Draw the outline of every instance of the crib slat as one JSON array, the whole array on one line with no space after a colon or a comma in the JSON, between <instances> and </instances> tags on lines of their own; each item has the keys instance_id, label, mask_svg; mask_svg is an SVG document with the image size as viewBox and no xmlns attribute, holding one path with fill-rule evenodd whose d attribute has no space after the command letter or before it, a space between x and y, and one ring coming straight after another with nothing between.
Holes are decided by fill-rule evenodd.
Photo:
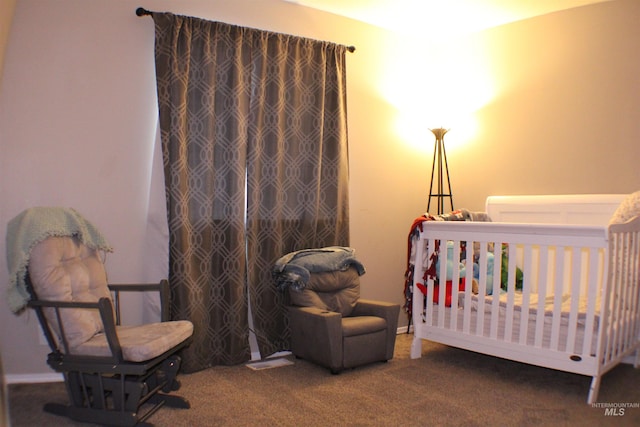
<instances>
[{"instance_id":1,"label":"crib slat","mask_svg":"<svg viewBox=\"0 0 640 427\"><path fill-rule=\"evenodd\" d=\"M535 347L542 347L543 335L543 329L545 325L545 307L547 288L547 278L545 277L539 278L538 291L538 300L536 318L536 323L534 343ZM549 247L545 245L539 248L540 254L540 259L538 265L539 274L547 276L548 266L548 257Z\"/></svg>"},{"instance_id":2,"label":"crib slat","mask_svg":"<svg viewBox=\"0 0 640 427\"><path fill-rule=\"evenodd\" d=\"M552 323L551 339L550 348L554 350L558 350L560 335L560 327L562 320L562 302L565 271L565 251L556 249L555 252L555 275L554 298L554 305Z\"/></svg>"},{"instance_id":3,"label":"crib slat","mask_svg":"<svg viewBox=\"0 0 640 427\"><path fill-rule=\"evenodd\" d=\"M426 287L427 283L424 283L422 266L426 263L427 257L429 256L428 245L428 240L424 239L418 239L415 245L416 248L414 256L415 266L414 264L412 291L412 315L414 332L416 335L420 334L423 328L423 318L426 322L425 301L422 292L417 288L417 284L423 283ZM417 351L417 345L413 346L412 351Z\"/></svg>"},{"instance_id":4,"label":"crib slat","mask_svg":"<svg viewBox=\"0 0 640 427\"><path fill-rule=\"evenodd\" d=\"M501 283L502 257L502 242L493 242L493 251L494 261L492 291L492 295L490 335L492 339L498 339L498 331L500 316L500 305Z\"/></svg>"},{"instance_id":5,"label":"crib slat","mask_svg":"<svg viewBox=\"0 0 640 427\"><path fill-rule=\"evenodd\" d=\"M596 313L598 306L597 302L599 298L599 292L605 278L602 273L605 271L600 267L604 260L600 259L603 255L597 248L589 248L589 265L588 282L587 301L585 325L584 337L582 349L582 354L591 354L594 336L594 329Z\"/></svg>"},{"instance_id":6,"label":"crib slat","mask_svg":"<svg viewBox=\"0 0 640 427\"><path fill-rule=\"evenodd\" d=\"M610 226L609 231L609 276L607 292L604 301L605 309L603 318L606 329L604 346L605 348L598 353L604 353L603 362L605 366L615 361L618 353L620 344L616 338L618 327L618 297L620 288L626 280L624 269L625 247L624 230L615 231L616 228L620 229L620 226ZM602 342L602 330L600 336Z\"/></svg>"},{"instance_id":7,"label":"crib slat","mask_svg":"<svg viewBox=\"0 0 640 427\"><path fill-rule=\"evenodd\" d=\"M618 236L612 233L610 237L609 248L609 276L605 285L605 290L604 297L601 303L602 323L600 327L599 335L598 339L599 343L599 352L598 356L602 358L605 365L611 361L611 349L612 343L610 338L613 324L610 308L613 303L611 296L615 291L615 284L618 280L618 264L617 260L619 251L618 246Z\"/></svg>"},{"instance_id":8,"label":"crib slat","mask_svg":"<svg viewBox=\"0 0 640 427\"><path fill-rule=\"evenodd\" d=\"M486 289L487 287L487 242L480 242L480 254L478 262L479 266L478 291L478 308L476 314L476 335L483 335L484 327L485 300L484 296L487 295Z\"/></svg>"},{"instance_id":9,"label":"crib slat","mask_svg":"<svg viewBox=\"0 0 640 427\"><path fill-rule=\"evenodd\" d=\"M628 329L629 331L629 311L628 309L629 293L631 286L630 282L631 266L631 259L626 255L629 251L631 244L631 235L628 233L623 233L623 246L625 249L625 256L623 256L624 273L623 278L621 281L621 299L619 309L619 320L621 324L618 340L618 354L622 354L629 344Z\"/></svg>"},{"instance_id":10,"label":"crib slat","mask_svg":"<svg viewBox=\"0 0 640 427\"><path fill-rule=\"evenodd\" d=\"M522 305L520 315L520 321L519 342L522 346L527 344L529 310L531 289L533 281L532 254L532 248L530 244L524 246L524 263L523 268L524 272L522 294Z\"/></svg>"},{"instance_id":11,"label":"crib slat","mask_svg":"<svg viewBox=\"0 0 640 427\"><path fill-rule=\"evenodd\" d=\"M571 250L571 299L568 330L567 343L566 351L571 352L576 352L580 351L575 347L576 339L578 307L580 296L580 275L582 264L581 254L579 252L579 248L573 247Z\"/></svg>"},{"instance_id":12,"label":"crib slat","mask_svg":"<svg viewBox=\"0 0 640 427\"><path fill-rule=\"evenodd\" d=\"M632 233L626 233L626 248L629 255L627 262L627 271L625 289L624 321L625 327L623 334L624 344L625 349L631 345L632 340L633 320L631 311L634 293L633 277L634 271L635 273L634 266L633 257L632 257L634 246Z\"/></svg>"},{"instance_id":13,"label":"crib slat","mask_svg":"<svg viewBox=\"0 0 640 427\"><path fill-rule=\"evenodd\" d=\"M429 277L425 278L425 282L424 284L427 288L426 302L424 310L425 312L425 320L427 326L433 326L433 322L434 310L432 309L433 303L434 282L433 278ZM436 239L429 239L427 245L427 253L426 262L430 263L433 255L435 252Z\"/></svg>"},{"instance_id":14,"label":"crib slat","mask_svg":"<svg viewBox=\"0 0 640 427\"><path fill-rule=\"evenodd\" d=\"M636 310L638 297L637 290L638 283L632 279L638 276L638 263L640 259L640 255L637 250L637 235L634 233L629 233L629 242L628 247L630 264L629 267L629 279L627 284L628 290L627 302L628 306L628 318L627 345L631 345L634 336L634 332L636 331L634 319L632 315Z\"/></svg>"},{"instance_id":15,"label":"crib slat","mask_svg":"<svg viewBox=\"0 0 640 427\"><path fill-rule=\"evenodd\" d=\"M465 287L464 296L463 326L463 330L465 334L470 334L471 324L472 290L473 262L473 248L475 241L467 241L466 263L467 283Z\"/></svg>"},{"instance_id":16,"label":"crib slat","mask_svg":"<svg viewBox=\"0 0 640 427\"><path fill-rule=\"evenodd\" d=\"M509 243L508 250L508 273L507 292L507 296L506 319L513 319L514 313L514 298L516 287L516 271L517 245L514 243ZM505 334L504 339L509 342L513 342L513 322L507 320L505 328Z\"/></svg>"},{"instance_id":17,"label":"crib slat","mask_svg":"<svg viewBox=\"0 0 640 427\"><path fill-rule=\"evenodd\" d=\"M457 284L461 278L460 273L458 266L458 260L460 259L460 255L461 241L454 241L453 261L455 260L454 264L453 273L452 283ZM452 285L452 292L451 307L459 307L459 297L458 286ZM457 330L458 318L457 314L450 317L450 329ZM467 283L465 279L465 283Z\"/></svg>"},{"instance_id":18,"label":"crib slat","mask_svg":"<svg viewBox=\"0 0 640 427\"><path fill-rule=\"evenodd\" d=\"M610 354L612 359L616 358L618 356L620 349L619 337L620 335L620 327L619 320L621 316L621 312L622 302L620 296L624 290L623 290L626 279L626 265L624 253L625 253L625 241L626 233L620 234L617 261L619 270L618 279L613 286L615 290L612 294L613 298L613 302L611 310L612 316L612 341Z\"/></svg>"},{"instance_id":19,"label":"crib slat","mask_svg":"<svg viewBox=\"0 0 640 427\"><path fill-rule=\"evenodd\" d=\"M628 232L621 233L623 252L621 264L624 272L621 275L620 285L622 289L620 291L620 298L618 320L621 325L619 335L616 340L617 346L617 353L620 354L626 350L630 344L629 330L631 321L630 312L630 301L632 288L633 266L633 259L629 256L632 252L633 244L632 234Z\"/></svg>"},{"instance_id":20,"label":"crib slat","mask_svg":"<svg viewBox=\"0 0 640 427\"><path fill-rule=\"evenodd\" d=\"M438 259L440 260L439 267L439 271L437 272L439 284L438 295L438 313L437 326L445 328L445 316L446 312L445 307L445 303L446 299L445 294L447 286L446 287L447 265L447 240L438 240L439 248Z\"/></svg>"}]
</instances>

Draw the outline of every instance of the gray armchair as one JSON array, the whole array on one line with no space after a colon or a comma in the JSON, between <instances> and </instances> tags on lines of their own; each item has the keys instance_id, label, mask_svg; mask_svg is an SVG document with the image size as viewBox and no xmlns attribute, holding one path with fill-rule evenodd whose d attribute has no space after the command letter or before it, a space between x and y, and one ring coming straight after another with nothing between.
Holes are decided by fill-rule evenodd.
<instances>
[{"instance_id":1,"label":"gray armchair","mask_svg":"<svg viewBox=\"0 0 640 427\"><path fill-rule=\"evenodd\" d=\"M304 290L288 289L291 301L288 311L291 331L291 351L296 357L311 361L327 368L334 374L338 374L345 368L351 368L375 362L385 362L393 358L398 318L400 306L396 304L360 299L360 282L358 270L353 266L344 271L335 271L311 273Z\"/></svg>"}]
</instances>

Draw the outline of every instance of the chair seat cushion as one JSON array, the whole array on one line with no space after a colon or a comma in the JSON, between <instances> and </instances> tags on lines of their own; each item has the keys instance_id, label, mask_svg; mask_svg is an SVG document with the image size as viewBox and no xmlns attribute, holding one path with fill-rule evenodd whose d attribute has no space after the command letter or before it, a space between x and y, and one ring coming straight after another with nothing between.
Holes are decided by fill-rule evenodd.
<instances>
[{"instance_id":1,"label":"chair seat cushion","mask_svg":"<svg viewBox=\"0 0 640 427\"><path fill-rule=\"evenodd\" d=\"M189 321L181 320L166 322L145 324L140 326L120 326L116 328L124 359L131 362L144 362L160 355L188 339L193 333L193 324ZM111 356L111 352L104 333L95 335L89 340L71 350L72 354L79 355L102 356Z\"/></svg>"},{"instance_id":2,"label":"chair seat cushion","mask_svg":"<svg viewBox=\"0 0 640 427\"><path fill-rule=\"evenodd\" d=\"M386 329L387 325L386 320L383 318L375 316L356 316L354 317L346 317L342 318L342 326L343 336L346 337L367 334L380 331Z\"/></svg>"}]
</instances>

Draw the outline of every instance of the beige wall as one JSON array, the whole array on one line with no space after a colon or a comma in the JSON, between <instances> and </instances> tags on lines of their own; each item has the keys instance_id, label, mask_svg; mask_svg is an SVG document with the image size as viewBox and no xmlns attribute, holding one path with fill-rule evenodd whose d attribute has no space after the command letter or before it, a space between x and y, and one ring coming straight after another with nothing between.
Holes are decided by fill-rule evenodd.
<instances>
[{"instance_id":1,"label":"beige wall","mask_svg":"<svg viewBox=\"0 0 640 427\"><path fill-rule=\"evenodd\" d=\"M368 271L363 278L364 297L401 302L406 254L406 237L411 221L425 210L434 137L427 128L443 126L452 129L445 138L456 207L482 210L485 197L492 194L630 192L640 188L640 176L636 164L640 154L640 60L637 55L640 45L640 1L620 0L569 10L507 25L454 40L412 40L363 24L277 0L190 0L186 1L148 0L144 7L355 45L358 50L348 56L348 98L350 146L351 242ZM58 204L77 207L101 227L117 251L108 261L112 281L134 281L162 270L162 262L147 262L145 246L160 233L145 233L147 200L137 195L145 193L155 138L154 118L153 27L150 18L135 17L138 1L22 0L17 3L10 48L5 58L4 89L0 97L0 149L0 252L4 255L4 228L7 221L24 208L39 204ZM33 316L15 316L0 303L0 334L5 371L14 381L48 371ZM1 262L0 275L6 284L6 266Z\"/></svg>"},{"instance_id":2,"label":"beige wall","mask_svg":"<svg viewBox=\"0 0 640 427\"><path fill-rule=\"evenodd\" d=\"M477 132L467 143L467 149L456 153L452 160L456 173L456 190L463 201L477 207L487 194L548 193L597 193L630 192L640 188L640 171L637 160L640 156L640 57L636 54L639 44L640 1L615 1L571 10L488 30L470 41L489 61L489 70L495 81L496 97L476 112L479 125Z\"/></svg>"}]
</instances>

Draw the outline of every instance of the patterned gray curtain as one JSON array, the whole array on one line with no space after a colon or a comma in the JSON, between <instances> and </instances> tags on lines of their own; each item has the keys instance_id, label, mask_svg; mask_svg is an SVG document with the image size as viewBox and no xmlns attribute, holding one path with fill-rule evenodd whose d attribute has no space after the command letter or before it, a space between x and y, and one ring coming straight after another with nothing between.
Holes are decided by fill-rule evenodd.
<instances>
[{"instance_id":1,"label":"patterned gray curtain","mask_svg":"<svg viewBox=\"0 0 640 427\"><path fill-rule=\"evenodd\" d=\"M270 274L273 264L280 256L295 250L333 245L349 245L348 204L348 174L345 47L338 45L278 34L268 34L261 37L260 46L254 53L253 67L254 79L252 83L254 94L251 100L247 170L247 186L248 280L256 333L262 354L267 355L279 350L288 349L289 338L282 293L277 292Z\"/></svg>"},{"instance_id":2,"label":"patterned gray curtain","mask_svg":"<svg viewBox=\"0 0 640 427\"><path fill-rule=\"evenodd\" d=\"M289 251L311 247L348 244L348 173L345 84L345 46L165 13L153 13L156 35L156 72L170 239L169 277L172 289L172 318L192 320L195 326L194 340L183 356L183 371L190 372L221 364L228 365L245 362L250 358L248 304L250 297L256 335L263 355L288 348L288 332L283 295L279 294L271 277L271 267L277 258Z\"/></svg>"}]
</instances>

